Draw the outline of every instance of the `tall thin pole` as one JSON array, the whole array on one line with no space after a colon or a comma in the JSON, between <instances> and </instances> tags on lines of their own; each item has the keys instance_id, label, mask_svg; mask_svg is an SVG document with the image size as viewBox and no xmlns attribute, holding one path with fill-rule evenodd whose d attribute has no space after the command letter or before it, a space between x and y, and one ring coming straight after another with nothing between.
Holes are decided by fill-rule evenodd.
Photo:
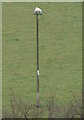
<instances>
[{"instance_id":1,"label":"tall thin pole","mask_svg":"<svg viewBox=\"0 0 84 120\"><path fill-rule=\"evenodd\" d=\"M39 43L38 30L38 13L36 16L37 21L36 19L37 25L37 107L39 107Z\"/></svg>"}]
</instances>

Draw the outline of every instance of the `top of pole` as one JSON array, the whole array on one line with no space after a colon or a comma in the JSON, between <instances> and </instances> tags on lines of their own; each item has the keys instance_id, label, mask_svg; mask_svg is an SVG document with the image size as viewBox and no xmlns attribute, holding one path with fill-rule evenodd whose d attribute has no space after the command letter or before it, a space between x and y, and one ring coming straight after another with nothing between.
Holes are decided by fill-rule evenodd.
<instances>
[{"instance_id":1,"label":"top of pole","mask_svg":"<svg viewBox=\"0 0 84 120\"><path fill-rule=\"evenodd\" d=\"M34 15L42 15L42 10L39 8L37 6L33 12Z\"/></svg>"}]
</instances>

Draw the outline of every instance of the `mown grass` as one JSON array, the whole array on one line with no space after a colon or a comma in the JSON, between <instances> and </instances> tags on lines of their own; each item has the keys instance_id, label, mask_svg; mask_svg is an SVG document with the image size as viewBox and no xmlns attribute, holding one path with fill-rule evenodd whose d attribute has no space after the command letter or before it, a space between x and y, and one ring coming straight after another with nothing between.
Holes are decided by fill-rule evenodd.
<instances>
[{"instance_id":1,"label":"mown grass","mask_svg":"<svg viewBox=\"0 0 84 120\"><path fill-rule=\"evenodd\" d=\"M80 3L3 3L2 8L3 17L2 19L3 21L2 25L3 29L2 34L2 43L3 51L2 49L3 65L3 78L2 82L3 98L3 110L7 107L9 106L10 96L11 91L10 93L11 87L14 91L16 96L22 96L25 100L29 102L29 104L36 104L36 90L37 86L36 69L36 18L33 14L33 11L36 6L41 7L43 11L43 15L39 17L39 45L40 73L40 106L45 106L52 94L54 96L56 104L63 106L67 105L69 102L74 100L72 93L74 93L77 98L81 100L82 94L82 4Z\"/></svg>"}]
</instances>

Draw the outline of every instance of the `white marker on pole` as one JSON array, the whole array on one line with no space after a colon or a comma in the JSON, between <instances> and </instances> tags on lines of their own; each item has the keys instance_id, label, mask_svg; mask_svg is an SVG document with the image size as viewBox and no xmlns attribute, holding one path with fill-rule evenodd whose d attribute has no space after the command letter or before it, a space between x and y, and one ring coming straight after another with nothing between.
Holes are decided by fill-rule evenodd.
<instances>
[{"instance_id":1,"label":"white marker on pole","mask_svg":"<svg viewBox=\"0 0 84 120\"><path fill-rule=\"evenodd\" d=\"M37 70L37 74L39 75L39 70Z\"/></svg>"}]
</instances>

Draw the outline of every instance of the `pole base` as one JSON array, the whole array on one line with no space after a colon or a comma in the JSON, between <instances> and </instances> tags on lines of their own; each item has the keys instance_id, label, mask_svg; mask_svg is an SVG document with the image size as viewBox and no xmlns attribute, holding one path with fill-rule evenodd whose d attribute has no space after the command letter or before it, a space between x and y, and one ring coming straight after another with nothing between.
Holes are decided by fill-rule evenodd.
<instances>
[{"instance_id":1,"label":"pole base","mask_svg":"<svg viewBox=\"0 0 84 120\"><path fill-rule=\"evenodd\" d=\"M39 105L37 105L37 108L39 108Z\"/></svg>"}]
</instances>

